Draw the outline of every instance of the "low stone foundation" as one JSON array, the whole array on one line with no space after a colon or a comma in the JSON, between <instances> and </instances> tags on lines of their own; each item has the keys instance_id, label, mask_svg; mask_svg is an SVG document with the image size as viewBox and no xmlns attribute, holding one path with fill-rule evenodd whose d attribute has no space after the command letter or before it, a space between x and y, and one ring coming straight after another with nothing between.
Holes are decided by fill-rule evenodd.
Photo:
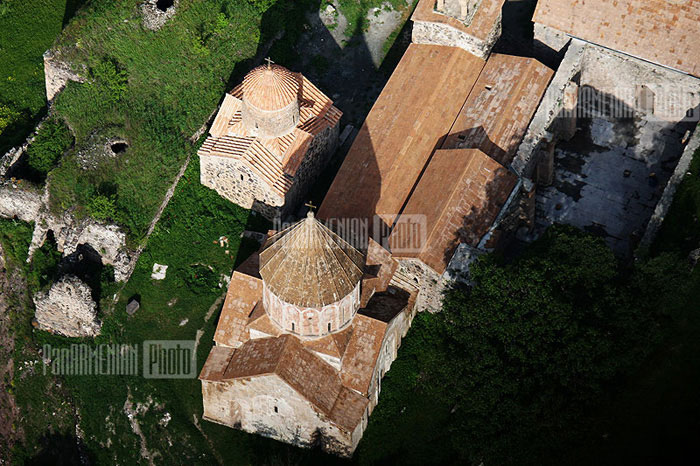
<instances>
[{"instance_id":1,"label":"low stone foundation","mask_svg":"<svg viewBox=\"0 0 700 466\"><path fill-rule=\"evenodd\" d=\"M100 334L101 323L97 318L97 307L92 295L90 287L74 275L66 275L52 286L48 292L37 293L34 298L36 308L35 315L37 328L70 337L93 337Z\"/></svg>"}]
</instances>

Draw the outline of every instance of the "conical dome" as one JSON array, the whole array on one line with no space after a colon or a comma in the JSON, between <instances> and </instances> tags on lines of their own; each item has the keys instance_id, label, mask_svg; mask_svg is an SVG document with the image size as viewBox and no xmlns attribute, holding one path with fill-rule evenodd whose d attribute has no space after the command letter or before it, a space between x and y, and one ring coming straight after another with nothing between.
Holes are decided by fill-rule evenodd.
<instances>
[{"instance_id":1,"label":"conical dome","mask_svg":"<svg viewBox=\"0 0 700 466\"><path fill-rule=\"evenodd\" d=\"M245 76L243 83L243 99L247 104L251 105L260 110L267 111L277 111L285 108L292 103L297 101L301 85L299 76L285 68L275 64L267 64L256 67Z\"/></svg>"},{"instance_id":2,"label":"conical dome","mask_svg":"<svg viewBox=\"0 0 700 466\"><path fill-rule=\"evenodd\" d=\"M354 291L363 274L364 258L362 254L320 222L310 213L308 217L271 237L260 255L260 273L266 287L283 301L301 307L320 307L337 302Z\"/></svg>"}]
</instances>

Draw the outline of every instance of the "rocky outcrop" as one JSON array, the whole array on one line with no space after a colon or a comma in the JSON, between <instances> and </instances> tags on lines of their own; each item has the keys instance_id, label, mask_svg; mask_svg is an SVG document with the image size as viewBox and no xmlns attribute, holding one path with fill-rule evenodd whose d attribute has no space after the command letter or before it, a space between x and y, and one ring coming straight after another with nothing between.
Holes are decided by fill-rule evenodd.
<instances>
[{"instance_id":1,"label":"rocky outcrop","mask_svg":"<svg viewBox=\"0 0 700 466\"><path fill-rule=\"evenodd\" d=\"M180 0L169 1L163 0L146 0L141 6L144 27L154 31L159 29L171 18L175 15Z\"/></svg>"},{"instance_id":2,"label":"rocky outcrop","mask_svg":"<svg viewBox=\"0 0 700 466\"><path fill-rule=\"evenodd\" d=\"M37 189L30 185L20 181L10 180L8 181L0 181L0 217L9 218L15 218L27 222L35 221L38 217L43 204L41 192Z\"/></svg>"},{"instance_id":3,"label":"rocky outcrop","mask_svg":"<svg viewBox=\"0 0 700 466\"><path fill-rule=\"evenodd\" d=\"M101 224L91 219L76 220L69 212L59 216L45 212L36 223L31 245L30 246L30 255L43 244L49 231L53 232L57 244L57 248L65 256L73 254L80 245L87 245L98 254L102 264L114 266L114 275L115 281L125 281L130 274L133 254L125 247L126 235L118 226Z\"/></svg>"},{"instance_id":4,"label":"rocky outcrop","mask_svg":"<svg viewBox=\"0 0 700 466\"><path fill-rule=\"evenodd\" d=\"M70 337L93 337L100 334L101 324L97 317L97 307L92 295L90 287L74 275L66 275L52 286L48 292L37 293L33 299L36 307L35 316L37 328Z\"/></svg>"},{"instance_id":5,"label":"rocky outcrop","mask_svg":"<svg viewBox=\"0 0 700 466\"><path fill-rule=\"evenodd\" d=\"M85 82L84 78L75 72L70 65L58 59L52 50L48 50L43 54L46 91L47 100L51 103L57 94L64 89L68 81Z\"/></svg>"},{"instance_id":6,"label":"rocky outcrop","mask_svg":"<svg viewBox=\"0 0 700 466\"><path fill-rule=\"evenodd\" d=\"M126 246L126 234L116 225L103 224L89 218L77 219L69 212L53 214L48 207L48 192L45 188L43 193L37 188L26 182L10 180L0 182L0 218L16 218L23 221L34 223L34 230L28 257L31 258L35 250L43 245L49 231L53 232L58 249L65 256L71 255L82 245L87 245L98 255L101 263L114 266L114 277L116 281L126 281L133 269L137 255Z\"/></svg>"}]
</instances>

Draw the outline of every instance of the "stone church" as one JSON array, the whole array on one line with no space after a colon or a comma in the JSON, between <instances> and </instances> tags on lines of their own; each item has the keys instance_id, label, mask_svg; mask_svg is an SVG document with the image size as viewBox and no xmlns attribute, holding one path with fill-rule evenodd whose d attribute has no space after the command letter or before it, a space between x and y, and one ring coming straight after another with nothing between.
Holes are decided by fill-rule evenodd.
<instances>
[{"instance_id":1,"label":"stone church","mask_svg":"<svg viewBox=\"0 0 700 466\"><path fill-rule=\"evenodd\" d=\"M503 0L468 2L421 0L414 15L414 39L363 124L318 212L281 231L270 231L263 247L234 271L214 337L215 343L201 372L204 419L300 446L318 446L331 453L350 457L359 443L380 394L382 376L389 370L416 311L437 309L449 262L462 242L477 252L492 234L518 183L508 166L553 72L532 58L489 54L500 31L500 11ZM203 183L242 206L256 208L263 205L279 209L287 202L297 202L316 167L323 165L321 152L333 143L340 113L299 74L294 80L284 68L269 64L255 69L225 100L200 153ZM384 236L337 228L333 218L385 223ZM300 150L284 145L275 178L262 168L279 143L289 137L308 138ZM417 248L405 248L396 229L414 217L423 219ZM297 118L322 125L316 134ZM300 166L289 175L283 167ZM298 130L317 135L312 141ZM324 105L308 105L311 99Z\"/></svg>"},{"instance_id":2,"label":"stone church","mask_svg":"<svg viewBox=\"0 0 700 466\"><path fill-rule=\"evenodd\" d=\"M325 451L350 457L361 438L371 412L378 401L381 379L395 358L400 341L409 328L415 308L415 290L402 288L394 279L397 264L386 250L372 242L364 254L326 227L310 212L306 218L282 231L271 234L260 252L253 255L234 272L214 337L215 344L201 372L204 419L300 446L321 446Z\"/></svg>"},{"instance_id":3,"label":"stone church","mask_svg":"<svg viewBox=\"0 0 700 466\"><path fill-rule=\"evenodd\" d=\"M226 95L209 131L210 135L199 150L201 184L216 190L223 197L245 208L257 211L270 219L293 212L299 206L309 186L325 166L337 145L339 123L342 113L334 106L332 101L301 74L292 72L281 66L269 62L250 71L241 83Z\"/></svg>"}]
</instances>

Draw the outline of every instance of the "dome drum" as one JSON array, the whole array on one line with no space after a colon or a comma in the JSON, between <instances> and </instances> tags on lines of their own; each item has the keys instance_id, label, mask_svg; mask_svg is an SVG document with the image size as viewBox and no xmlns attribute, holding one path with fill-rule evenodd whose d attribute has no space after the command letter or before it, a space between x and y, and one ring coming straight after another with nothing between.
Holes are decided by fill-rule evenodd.
<instances>
[{"instance_id":1,"label":"dome drum","mask_svg":"<svg viewBox=\"0 0 700 466\"><path fill-rule=\"evenodd\" d=\"M272 138L282 136L292 131L298 123L300 118L299 98L302 90L302 78L298 73L294 73L279 65L268 63L252 70L245 76L242 86L242 121L249 130L261 138Z\"/></svg>"},{"instance_id":2,"label":"dome drum","mask_svg":"<svg viewBox=\"0 0 700 466\"><path fill-rule=\"evenodd\" d=\"M251 132L264 139L268 139L282 136L291 132L297 126L300 116L299 103L295 100L291 102L285 107L275 110L262 110L247 102L244 95L242 110L242 120Z\"/></svg>"},{"instance_id":3,"label":"dome drum","mask_svg":"<svg viewBox=\"0 0 700 466\"><path fill-rule=\"evenodd\" d=\"M336 302L320 307L308 307L298 306L284 301L273 293L268 287L263 286L263 304L266 312L270 318L279 328L302 337L318 337L327 335L343 329L351 322L360 306L360 283L358 282L352 292Z\"/></svg>"}]
</instances>

